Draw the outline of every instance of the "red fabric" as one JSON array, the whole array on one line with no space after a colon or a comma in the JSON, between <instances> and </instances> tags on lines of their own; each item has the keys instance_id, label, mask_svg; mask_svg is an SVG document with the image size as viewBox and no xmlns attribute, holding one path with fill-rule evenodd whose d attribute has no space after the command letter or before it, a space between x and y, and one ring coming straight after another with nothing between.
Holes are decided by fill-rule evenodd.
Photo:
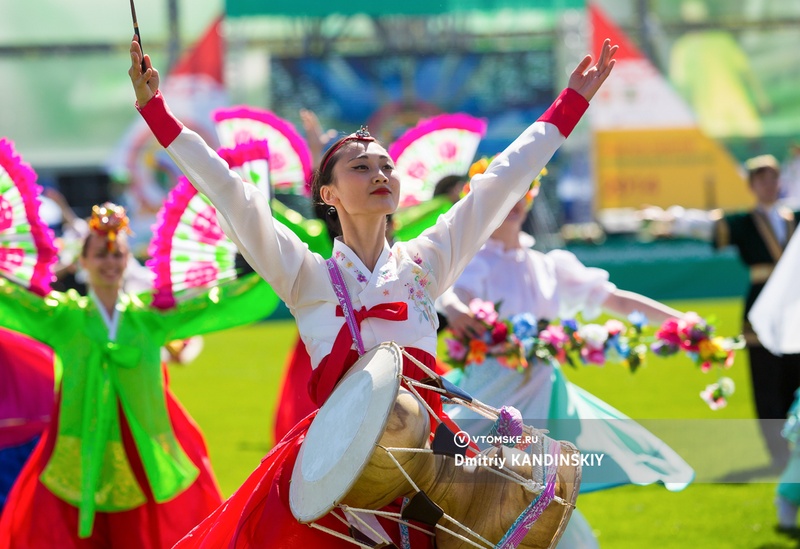
<instances>
[{"instance_id":1,"label":"red fabric","mask_svg":"<svg viewBox=\"0 0 800 549\"><path fill-rule=\"evenodd\" d=\"M169 109L160 91L157 91L154 97L150 99L144 107L137 106L137 108L159 143L166 148L176 139L183 129L183 125L172 113Z\"/></svg>"},{"instance_id":2,"label":"red fabric","mask_svg":"<svg viewBox=\"0 0 800 549\"><path fill-rule=\"evenodd\" d=\"M287 362L286 369L279 396L275 418L273 435L276 442L281 440L298 422L318 408L309 395L308 387L312 373L311 360L304 343L298 336L294 349Z\"/></svg>"},{"instance_id":3,"label":"red fabric","mask_svg":"<svg viewBox=\"0 0 800 549\"><path fill-rule=\"evenodd\" d=\"M309 393L312 400L320 405L326 400L339 380L354 362L349 362L346 358L351 352L351 347L354 340L346 321L338 332L330 354L323 359L318 367L312 372L308 387ZM377 305L369 309L365 307L354 311L355 321L360 326L361 322L367 318L377 318L392 321L402 321L408 319L407 302L391 302ZM339 305L336 309L336 316L343 317L344 313Z\"/></svg>"},{"instance_id":4,"label":"red fabric","mask_svg":"<svg viewBox=\"0 0 800 549\"><path fill-rule=\"evenodd\" d=\"M95 549L99 547L113 547L117 549L160 549L171 546L218 506L222 498L211 469L205 442L198 428L168 389L166 395L169 414L177 439L200 473L198 479L186 490L170 501L158 505L153 499L127 423L122 421L123 443L137 479L149 499L146 504L128 511L96 514L93 535L87 539L78 539L78 509L54 496L38 479L52 452L58 427L57 415L45 432L13 488L0 521L0 549Z\"/></svg>"},{"instance_id":5,"label":"red fabric","mask_svg":"<svg viewBox=\"0 0 800 549\"><path fill-rule=\"evenodd\" d=\"M0 329L0 449L22 444L32 440L42 432L48 424L55 400L54 373L54 353L49 347L24 335L5 329Z\"/></svg>"},{"instance_id":6,"label":"red fabric","mask_svg":"<svg viewBox=\"0 0 800 549\"><path fill-rule=\"evenodd\" d=\"M300 421L318 408L317 404L312 400L310 393L317 390L310 387L313 373L310 357L303 342L298 336L293 352L288 358L277 406L273 434L273 441L279 441ZM436 358L434 370L438 375L442 376L450 370L449 366ZM326 383L332 388L344 372L340 371L335 374L335 381ZM325 359L322 363L328 363Z\"/></svg>"},{"instance_id":7,"label":"red fabric","mask_svg":"<svg viewBox=\"0 0 800 549\"><path fill-rule=\"evenodd\" d=\"M175 546L175 549L201 548L206 549L223 549L265 548L276 549L314 548L351 549L352 544L297 522L291 514L288 499L290 479L300 446L316 413L315 412L302 420L274 447L240 489L211 515ZM410 528L412 548L433 548L432 537ZM423 390L420 394L440 417L446 417L441 410L441 400L436 393ZM407 352L431 368L435 367L435 359L427 353L418 349L406 348ZM317 523L342 533L346 533L345 525L327 514ZM379 519L398 547L400 546L399 529L396 522ZM406 375L415 379L426 377L415 365L406 359L402 368ZM334 370L347 370L359 356L352 349L347 356L347 366L343 368L331 365ZM397 511L398 507L396 502L388 508Z\"/></svg>"},{"instance_id":8,"label":"red fabric","mask_svg":"<svg viewBox=\"0 0 800 549\"><path fill-rule=\"evenodd\" d=\"M564 137L569 137L569 136L589 106L589 102L580 94L574 90L566 87L547 110L540 116L539 121L551 123L556 126Z\"/></svg>"}]
</instances>

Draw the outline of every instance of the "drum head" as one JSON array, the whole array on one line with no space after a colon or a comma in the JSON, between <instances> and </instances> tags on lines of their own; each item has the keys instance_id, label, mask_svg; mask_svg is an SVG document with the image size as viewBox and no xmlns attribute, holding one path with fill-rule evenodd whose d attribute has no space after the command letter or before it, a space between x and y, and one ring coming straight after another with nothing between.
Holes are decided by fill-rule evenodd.
<instances>
[{"instance_id":1,"label":"drum head","mask_svg":"<svg viewBox=\"0 0 800 549\"><path fill-rule=\"evenodd\" d=\"M402 366L402 351L395 343L383 343L364 354L343 377L314 419L302 444L293 470L289 497L291 510L296 519L303 523L311 522L325 515L347 495L366 465L384 431L389 415L398 393Z\"/></svg>"}]
</instances>

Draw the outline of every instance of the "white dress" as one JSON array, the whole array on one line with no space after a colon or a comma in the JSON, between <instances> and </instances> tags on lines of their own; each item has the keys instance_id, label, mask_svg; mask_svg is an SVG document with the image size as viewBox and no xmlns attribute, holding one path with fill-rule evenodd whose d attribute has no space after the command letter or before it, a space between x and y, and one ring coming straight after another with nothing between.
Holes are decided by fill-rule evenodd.
<instances>
[{"instance_id":1,"label":"white dress","mask_svg":"<svg viewBox=\"0 0 800 549\"><path fill-rule=\"evenodd\" d=\"M570 91L556 101L557 108L532 125L492 162L486 173L472 179L471 192L418 238L385 246L374 270L368 269L340 239L334 243L333 257L340 268L355 309L368 309L391 302L404 302L409 315L404 320L365 319L360 326L365 349L392 339L402 346L417 348L435 356L438 341L436 331L438 323L433 301L454 283L473 256L529 188L530 183L545 165L577 121L576 112L586 108L586 101ZM196 188L207 196L215 206L226 234L235 242L247 261L271 286L292 311L315 370L331 351L345 319L336 316L337 298L331 286L325 259L313 252L290 230L272 217L268 200L252 185L246 184L194 133L173 120L158 95L141 111L159 141Z\"/></svg>"},{"instance_id":2,"label":"white dress","mask_svg":"<svg viewBox=\"0 0 800 549\"><path fill-rule=\"evenodd\" d=\"M474 255L529 187L530 183L565 139L557 124L540 121L533 124L492 162L486 173L473 177L470 193L420 236L407 242L398 242L390 248L387 243L374 269L370 271L340 239L334 243L334 256L341 270L356 309L391 302L408 302L408 320L396 321L368 318L360 325L366 349L385 341L395 340L400 345L418 348L436 356L438 322L432 302L445 290L451 286ZM216 207L221 225L249 263L272 287L295 317L301 337L309 352L314 369L329 352L344 321L334 313L339 302L331 286L324 258L313 252L288 228L272 218L269 202L253 185L245 184L197 134L186 128L174 128L178 135L165 134L163 127L171 122L159 109L159 96L155 96L141 112L167 152L199 191L206 195Z\"/></svg>"},{"instance_id":3,"label":"white dress","mask_svg":"<svg viewBox=\"0 0 800 549\"><path fill-rule=\"evenodd\" d=\"M507 405L519 409L525 423L549 429L551 438L571 440L583 453L603 453L604 457L600 466L584 467L581 493L588 492L625 484L645 485L661 481L669 490L681 490L695 477L692 468L664 443L644 428L614 408L568 381L559 365L535 361L524 374L503 366L489 356L483 364L469 364L462 373L457 370L451 374L452 380L478 400L496 407ZM558 250L546 254L530 249L531 239L525 234L520 241L523 248L505 251L499 241L489 240L454 285L475 297L495 302L502 301L499 314L506 318L525 311L540 319L571 319L581 310L586 320L600 313L600 306L616 287L608 281L608 273L600 269L586 267L570 252ZM463 408L449 407L445 411L462 426L485 434L492 423Z\"/></svg>"}]
</instances>

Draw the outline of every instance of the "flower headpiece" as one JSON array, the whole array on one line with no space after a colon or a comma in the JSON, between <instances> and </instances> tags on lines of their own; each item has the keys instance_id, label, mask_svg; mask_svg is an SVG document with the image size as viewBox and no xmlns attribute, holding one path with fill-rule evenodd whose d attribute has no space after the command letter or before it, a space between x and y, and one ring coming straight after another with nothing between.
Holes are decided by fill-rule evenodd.
<instances>
[{"instance_id":1,"label":"flower headpiece","mask_svg":"<svg viewBox=\"0 0 800 549\"><path fill-rule=\"evenodd\" d=\"M532 182L528 192L525 194L526 205L529 209L531 207L535 198L538 194L541 181L541 177L545 176L549 173L546 167L544 167ZM490 157L483 157L472 164L468 172L470 179L476 175L484 173L496 156ZM469 191L469 182L464 189L464 195Z\"/></svg>"},{"instance_id":2,"label":"flower headpiece","mask_svg":"<svg viewBox=\"0 0 800 549\"><path fill-rule=\"evenodd\" d=\"M375 138L370 135L367 126L362 125L359 130L341 139L332 147L326 152L321 163L320 171L323 172L333 155L344 145L349 142L355 141L374 142Z\"/></svg>"},{"instance_id":3,"label":"flower headpiece","mask_svg":"<svg viewBox=\"0 0 800 549\"><path fill-rule=\"evenodd\" d=\"M130 234L129 221L124 207L108 202L100 205L94 205L92 209L92 213L89 223L90 229L96 233L107 237L109 251L115 251L119 232L123 231Z\"/></svg>"}]
</instances>

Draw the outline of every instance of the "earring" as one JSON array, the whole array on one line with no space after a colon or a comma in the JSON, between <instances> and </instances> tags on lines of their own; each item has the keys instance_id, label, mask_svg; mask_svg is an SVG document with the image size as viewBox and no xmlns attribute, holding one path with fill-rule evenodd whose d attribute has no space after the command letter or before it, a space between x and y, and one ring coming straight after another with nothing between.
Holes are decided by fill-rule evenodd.
<instances>
[{"instance_id":1,"label":"earring","mask_svg":"<svg viewBox=\"0 0 800 549\"><path fill-rule=\"evenodd\" d=\"M327 209L327 215L333 217L337 215L337 212L335 207L332 206Z\"/></svg>"}]
</instances>

